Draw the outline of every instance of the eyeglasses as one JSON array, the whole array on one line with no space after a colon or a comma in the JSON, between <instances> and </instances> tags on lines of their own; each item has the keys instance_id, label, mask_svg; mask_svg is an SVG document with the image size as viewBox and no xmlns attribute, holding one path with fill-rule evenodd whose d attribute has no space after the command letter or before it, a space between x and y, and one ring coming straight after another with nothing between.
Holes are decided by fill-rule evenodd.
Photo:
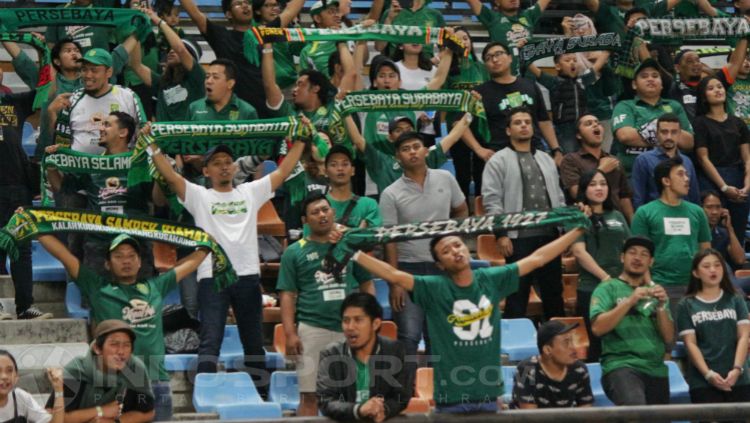
<instances>
[{"instance_id":1,"label":"eyeglasses","mask_svg":"<svg viewBox=\"0 0 750 423\"><path fill-rule=\"evenodd\" d=\"M485 57L485 61L492 61L500 59L503 55L508 55L509 53L505 51L498 51L494 53L488 53Z\"/></svg>"}]
</instances>

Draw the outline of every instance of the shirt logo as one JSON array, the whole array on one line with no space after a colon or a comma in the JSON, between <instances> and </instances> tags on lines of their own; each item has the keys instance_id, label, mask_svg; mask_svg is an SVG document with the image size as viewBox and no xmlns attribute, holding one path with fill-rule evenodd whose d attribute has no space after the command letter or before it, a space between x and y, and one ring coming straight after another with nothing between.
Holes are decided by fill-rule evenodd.
<instances>
[{"instance_id":1,"label":"shirt logo","mask_svg":"<svg viewBox=\"0 0 750 423\"><path fill-rule=\"evenodd\" d=\"M122 312L122 320L130 323L131 325L141 323L149 320L153 318L155 314L155 310L148 302L138 299L133 299L129 301L130 306L123 307Z\"/></svg>"},{"instance_id":2,"label":"shirt logo","mask_svg":"<svg viewBox=\"0 0 750 423\"><path fill-rule=\"evenodd\" d=\"M722 309L724 310L706 311L701 311L696 313L691 316L692 321L694 325L709 321L716 321L728 319L729 320L737 320L736 310L732 309Z\"/></svg>"},{"instance_id":3,"label":"shirt logo","mask_svg":"<svg viewBox=\"0 0 750 423\"><path fill-rule=\"evenodd\" d=\"M469 300L464 299L455 301L453 305L453 313L447 316L447 320L453 327L454 334L458 337L460 341L454 341L454 346L472 346L481 345L487 343L491 337L494 329L491 319L494 307L487 297L482 295L478 305Z\"/></svg>"},{"instance_id":4,"label":"shirt logo","mask_svg":"<svg viewBox=\"0 0 750 423\"><path fill-rule=\"evenodd\" d=\"M534 100L529 95L518 92L514 92L509 94L501 101L498 108L502 111L519 107L525 105L529 106L533 106Z\"/></svg>"},{"instance_id":5,"label":"shirt logo","mask_svg":"<svg viewBox=\"0 0 750 423\"><path fill-rule=\"evenodd\" d=\"M211 215L236 215L240 214L247 213L247 209L246 202L243 200L239 201L229 202L219 202L211 204Z\"/></svg>"}]
</instances>

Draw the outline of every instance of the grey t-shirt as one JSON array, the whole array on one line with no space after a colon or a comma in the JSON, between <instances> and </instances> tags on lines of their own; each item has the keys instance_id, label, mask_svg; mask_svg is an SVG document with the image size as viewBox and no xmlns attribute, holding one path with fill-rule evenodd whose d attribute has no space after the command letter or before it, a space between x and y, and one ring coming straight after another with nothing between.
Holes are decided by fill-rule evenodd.
<instances>
[{"instance_id":1,"label":"grey t-shirt","mask_svg":"<svg viewBox=\"0 0 750 423\"><path fill-rule=\"evenodd\" d=\"M548 195L543 174L540 169L531 152L517 152L517 155L521 172L521 178L523 185L523 211L532 210L547 210L551 208L551 204ZM552 233L552 228L547 227L545 228L527 229L519 232L519 236L524 238L534 236L547 235Z\"/></svg>"},{"instance_id":2,"label":"grey t-shirt","mask_svg":"<svg viewBox=\"0 0 750 423\"><path fill-rule=\"evenodd\" d=\"M384 225L389 225L409 223L417 223L450 218L451 210L460 206L466 200L455 178L448 171L436 169L427 169L427 174L423 186L404 175L384 190L381 196L379 205ZM434 262L429 250L429 239L407 241L398 243L398 261L411 263L422 262Z\"/></svg>"}]
</instances>

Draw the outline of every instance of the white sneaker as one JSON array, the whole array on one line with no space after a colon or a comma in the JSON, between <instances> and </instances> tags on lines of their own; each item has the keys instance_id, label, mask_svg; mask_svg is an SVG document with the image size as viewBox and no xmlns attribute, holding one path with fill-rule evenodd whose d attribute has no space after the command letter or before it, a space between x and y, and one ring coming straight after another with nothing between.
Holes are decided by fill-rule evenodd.
<instances>
[{"instance_id":1,"label":"white sneaker","mask_svg":"<svg viewBox=\"0 0 750 423\"><path fill-rule=\"evenodd\" d=\"M11 314L4 311L2 304L0 304L0 321L7 320L12 320L13 318L13 316Z\"/></svg>"}]
</instances>

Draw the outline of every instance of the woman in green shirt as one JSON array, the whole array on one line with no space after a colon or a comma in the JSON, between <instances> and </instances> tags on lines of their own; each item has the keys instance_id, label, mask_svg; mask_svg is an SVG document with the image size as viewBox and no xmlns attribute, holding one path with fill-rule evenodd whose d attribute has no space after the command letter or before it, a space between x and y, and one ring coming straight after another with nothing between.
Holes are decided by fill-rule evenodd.
<instances>
[{"instance_id":1,"label":"woman in green shirt","mask_svg":"<svg viewBox=\"0 0 750 423\"><path fill-rule=\"evenodd\" d=\"M747 348L750 337L750 322L745 301L735 290L725 270L727 266L720 252L713 249L707 249L695 255L692 265L691 277L685 297L679 304L676 318L678 333L685 344L689 360L687 371L687 381L690 387L690 395L692 403L721 403L750 401L750 379L747 373Z\"/></svg>"},{"instance_id":2,"label":"woman in green shirt","mask_svg":"<svg viewBox=\"0 0 750 423\"><path fill-rule=\"evenodd\" d=\"M593 335L589 318L589 310L592 293L600 281L610 280L613 274L616 278L622 271L622 264L620 258L623 243L630 235L630 230L624 216L618 211L614 209L614 205L605 175L601 170L595 169L582 174L579 184L577 201L589 206L592 212L591 218L592 224L585 234L572 245L571 249L579 264L580 268L577 296L576 314L584 317L590 340L589 350L587 359L592 362L598 361L601 351L601 344L599 338Z\"/></svg>"}]
</instances>

